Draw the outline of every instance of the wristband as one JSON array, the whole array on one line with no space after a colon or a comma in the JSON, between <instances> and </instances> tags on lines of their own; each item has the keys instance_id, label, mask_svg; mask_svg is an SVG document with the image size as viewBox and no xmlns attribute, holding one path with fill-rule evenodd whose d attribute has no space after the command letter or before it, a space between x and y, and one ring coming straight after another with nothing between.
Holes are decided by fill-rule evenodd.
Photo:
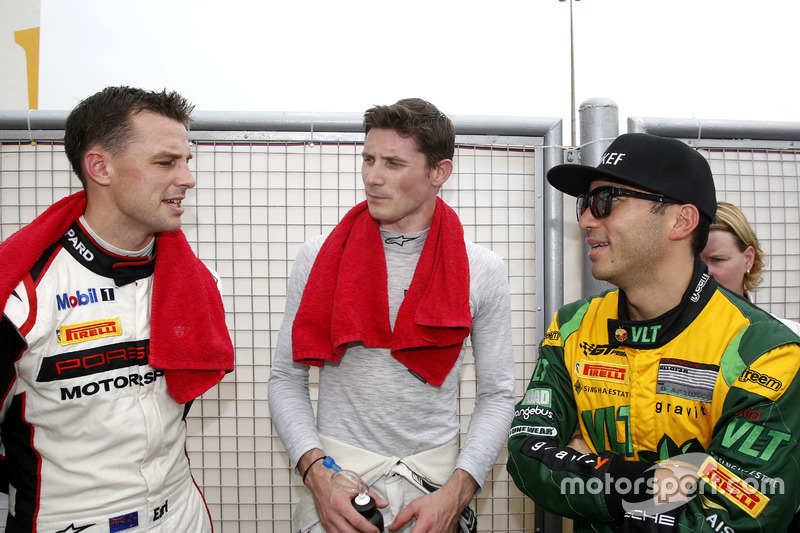
<instances>
[{"instance_id":1,"label":"wristband","mask_svg":"<svg viewBox=\"0 0 800 533\"><path fill-rule=\"evenodd\" d=\"M324 460L328 457L327 456L323 456L316 458L307 468L302 476L303 484L305 485L306 478L309 472L313 465L320 461Z\"/></svg>"}]
</instances>

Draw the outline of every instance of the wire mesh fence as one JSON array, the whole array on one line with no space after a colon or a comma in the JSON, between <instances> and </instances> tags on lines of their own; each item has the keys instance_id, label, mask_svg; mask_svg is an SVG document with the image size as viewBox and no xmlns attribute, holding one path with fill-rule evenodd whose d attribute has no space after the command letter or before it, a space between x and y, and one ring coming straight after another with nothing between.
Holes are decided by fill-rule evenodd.
<instances>
[{"instance_id":1,"label":"wire mesh fence","mask_svg":"<svg viewBox=\"0 0 800 533\"><path fill-rule=\"evenodd\" d=\"M311 142L290 140L246 141L226 139L224 133L214 132L215 139L195 141L191 163L198 187L187 197L183 228L196 254L221 275L227 323L236 349L236 370L194 404L188 418L187 447L195 479L203 489L217 532L289 532L293 505L300 498L302 487L272 426L267 401L267 384L272 354L285 306L287 279L298 248L308 238L329 232L349 209L363 198L360 174L361 142L346 133L340 141ZM496 251L506 261L512 296L517 395L521 395L532 370L536 344L537 276L541 276L535 247L537 170L541 181L540 139L492 138L459 138L454 173L441 195L460 215L467 238ZM7 237L60 198L79 189L78 179L71 177L61 142L5 141L0 154L0 240ZM480 530L522 531L531 528L533 504L516 490L505 471L505 451L477 502ZM476 378L471 350L466 356L459 396L459 418L465 434L476 393ZM183 295L191 305L191 295Z\"/></svg>"},{"instance_id":2,"label":"wire mesh fence","mask_svg":"<svg viewBox=\"0 0 800 533\"><path fill-rule=\"evenodd\" d=\"M718 200L732 203L741 209L754 229L766 257L766 265L761 286L750 298L757 304L777 316L800 322L800 150L785 147L786 143L772 143L748 141L703 141L701 151L710 163L715 180Z\"/></svg>"},{"instance_id":3,"label":"wire mesh fence","mask_svg":"<svg viewBox=\"0 0 800 533\"><path fill-rule=\"evenodd\" d=\"M252 135L237 131L193 131L193 169L198 185L185 201L184 230L197 255L221 275L227 321L236 350L237 370L195 403L187 419L187 446L195 479L203 489L217 532L290 532L293 506L300 498L302 487L273 428L267 401L267 385L272 355L285 306L287 281L296 252L306 239L329 232L351 207L363 198L360 171L361 134L333 133L312 138L278 131ZM541 137L491 135L459 135L453 175L440 194L460 216L467 238L496 251L505 261L511 290L516 396L521 396L533 370L536 348L545 321L542 288L545 269L565 259L545 254L541 237L547 225L561 225L561 219L548 219L542 209L544 143ZM699 144L714 173L719 197L740 207L753 225L768 258L762 288L752 296L755 302L778 316L800 321L800 153L786 142L704 140ZM0 149L0 241L6 238L59 199L79 189L78 179L71 174L57 131L32 140L26 131L3 140ZM480 531L526 531L534 529L534 504L517 490L505 472L505 449L477 502ZM466 431L476 392L475 370L468 352L459 393L459 414L462 436ZM579 249L565 251L570 260L581 261ZM312 398L317 397L312 372Z\"/></svg>"}]
</instances>

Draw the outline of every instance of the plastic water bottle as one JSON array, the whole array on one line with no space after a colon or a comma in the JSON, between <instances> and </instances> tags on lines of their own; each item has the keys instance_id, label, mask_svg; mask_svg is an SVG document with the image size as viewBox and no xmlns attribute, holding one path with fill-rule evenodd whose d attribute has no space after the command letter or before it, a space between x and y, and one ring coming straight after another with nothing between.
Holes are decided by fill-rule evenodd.
<instances>
[{"instance_id":1,"label":"plastic water bottle","mask_svg":"<svg viewBox=\"0 0 800 533\"><path fill-rule=\"evenodd\" d=\"M384 524L383 515L377 507L375 499L367 493L368 489L366 484L357 473L349 470L343 470L334 462L332 458L328 457L324 460L323 465L335 471L331 478L335 486L343 490L350 492L357 492L357 496L352 501L354 508L371 523L376 526L381 533L384 533Z\"/></svg>"},{"instance_id":2,"label":"plastic water bottle","mask_svg":"<svg viewBox=\"0 0 800 533\"><path fill-rule=\"evenodd\" d=\"M384 523L383 516L379 509L377 508L375 499L364 492L365 493L361 493L353 499L353 505L357 511L371 523L376 526L381 533L384 531Z\"/></svg>"}]
</instances>

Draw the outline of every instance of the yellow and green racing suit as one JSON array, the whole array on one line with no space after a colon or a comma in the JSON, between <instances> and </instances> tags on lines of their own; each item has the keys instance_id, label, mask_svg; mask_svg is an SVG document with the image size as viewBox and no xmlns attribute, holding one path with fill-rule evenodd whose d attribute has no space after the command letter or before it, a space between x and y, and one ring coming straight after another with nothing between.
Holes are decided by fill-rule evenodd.
<instances>
[{"instance_id":1,"label":"yellow and green racing suit","mask_svg":"<svg viewBox=\"0 0 800 533\"><path fill-rule=\"evenodd\" d=\"M628 319L625 294L616 289L560 308L540 345L537 363L523 399L518 403L508 442L509 458L507 467L518 488L546 509L574 520L575 531L703 531L719 533L758 531L773 533L786 530L800 504L800 380L796 379L800 362L800 338L768 313L721 287L698 258L693 279L679 306L651 321L635 321ZM655 464L672 469L667 458L684 465L677 482L658 489L654 481ZM680 502L653 506L653 496L667 497L666 490L684 491ZM567 446L578 429L593 453L581 453Z\"/></svg>"}]
</instances>

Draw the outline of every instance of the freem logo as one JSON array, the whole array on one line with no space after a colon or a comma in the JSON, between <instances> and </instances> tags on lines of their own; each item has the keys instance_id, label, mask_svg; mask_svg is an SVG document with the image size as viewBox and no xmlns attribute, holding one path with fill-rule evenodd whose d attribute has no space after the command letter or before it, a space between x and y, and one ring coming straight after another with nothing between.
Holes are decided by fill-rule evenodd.
<instances>
[{"instance_id":1,"label":"freem logo","mask_svg":"<svg viewBox=\"0 0 800 533\"><path fill-rule=\"evenodd\" d=\"M763 373L758 372L753 370L749 367L747 367L738 378L738 381L743 382L750 382L755 383L761 386L774 391L778 391L783 387L783 383L778 379Z\"/></svg>"},{"instance_id":2,"label":"freem logo","mask_svg":"<svg viewBox=\"0 0 800 533\"><path fill-rule=\"evenodd\" d=\"M78 289L73 296L65 292L61 295L56 295L57 307L59 311L72 308L79 306L92 304L101 301L114 301L115 297L114 288L103 288L99 289L100 299L98 299L98 289L90 288L82 292Z\"/></svg>"}]
</instances>

